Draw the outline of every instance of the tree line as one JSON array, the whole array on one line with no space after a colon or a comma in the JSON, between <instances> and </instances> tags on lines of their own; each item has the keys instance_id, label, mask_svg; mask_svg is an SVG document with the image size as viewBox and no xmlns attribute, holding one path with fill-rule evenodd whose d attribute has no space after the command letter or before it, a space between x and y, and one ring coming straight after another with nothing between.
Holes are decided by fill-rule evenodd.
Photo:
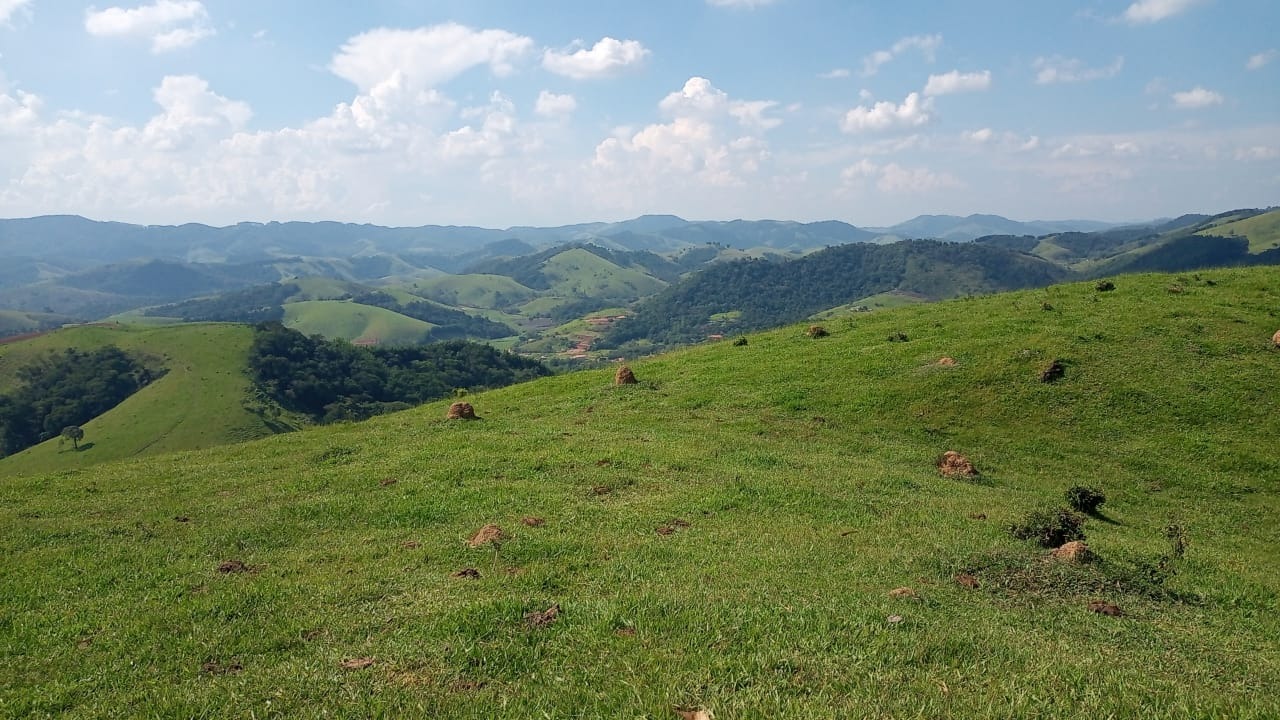
<instances>
[{"instance_id":1,"label":"tree line","mask_svg":"<svg viewBox=\"0 0 1280 720\"><path fill-rule=\"evenodd\" d=\"M551 374L549 369L537 361L477 343L454 340L413 347L365 348L340 340L329 340L317 335L308 336L277 323L257 324L249 358L250 377L263 393L284 408L321 423L361 419L449 396L459 389L474 391L503 386Z\"/></svg>"},{"instance_id":2,"label":"tree line","mask_svg":"<svg viewBox=\"0 0 1280 720\"><path fill-rule=\"evenodd\" d=\"M162 374L114 345L90 351L69 348L62 352L45 355L17 369L18 389L0 397L0 456L10 455L63 433L64 428L78 427L109 410Z\"/></svg>"}]
</instances>

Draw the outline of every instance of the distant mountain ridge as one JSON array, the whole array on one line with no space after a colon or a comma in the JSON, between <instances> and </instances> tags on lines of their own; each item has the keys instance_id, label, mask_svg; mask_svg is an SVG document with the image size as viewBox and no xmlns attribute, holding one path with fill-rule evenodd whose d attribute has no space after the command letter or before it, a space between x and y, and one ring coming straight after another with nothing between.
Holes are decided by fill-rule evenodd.
<instances>
[{"instance_id":1,"label":"distant mountain ridge","mask_svg":"<svg viewBox=\"0 0 1280 720\"><path fill-rule=\"evenodd\" d=\"M1018 222L995 215L948 216L927 214L888 228L861 228L835 219L808 223L771 220L690 221L671 215L646 215L620 222L593 222L554 227L521 226L502 229L461 226L382 227L377 225L330 222L244 222L222 228L194 223L171 226L106 222L66 215L0 220L0 258L24 258L28 263L54 260L71 270L144 258L199 263L252 263L291 257L368 257L388 255L439 261L461 255L472 255L471 261L576 242L591 242L610 249L666 252L713 242L739 249L763 247L791 251L807 251L844 243L904 238L966 241L993 234L1043 234L1104 229L1115 225L1096 221Z\"/></svg>"}]
</instances>

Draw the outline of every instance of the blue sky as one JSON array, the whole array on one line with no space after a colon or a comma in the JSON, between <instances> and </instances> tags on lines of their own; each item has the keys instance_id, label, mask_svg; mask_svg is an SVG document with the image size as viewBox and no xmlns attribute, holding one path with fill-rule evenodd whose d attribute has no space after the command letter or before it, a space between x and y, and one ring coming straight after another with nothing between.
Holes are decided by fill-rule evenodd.
<instances>
[{"instance_id":1,"label":"blue sky","mask_svg":"<svg viewBox=\"0 0 1280 720\"><path fill-rule=\"evenodd\" d=\"M694 219L838 219L865 226L888 225L924 213L996 213L1019 219L1134 219L1278 204L1280 195L1280 4L1270 0L1082 0L1078 2L855 2L851 0L450 1L158 0L118 5L50 0L0 0L0 217L63 213L142 223L335 220L391 224L548 225L670 212Z\"/></svg>"}]
</instances>

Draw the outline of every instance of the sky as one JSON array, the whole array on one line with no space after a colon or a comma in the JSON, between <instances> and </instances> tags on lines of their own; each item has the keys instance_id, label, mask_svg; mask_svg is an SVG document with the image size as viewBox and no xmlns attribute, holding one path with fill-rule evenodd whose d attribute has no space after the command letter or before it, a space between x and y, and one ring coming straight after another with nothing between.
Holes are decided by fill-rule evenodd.
<instances>
[{"instance_id":1,"label":"sky","mask_svg":"<svg viewBox=\"0 0 1280 720\"><path fill-rule=\"evenodd\" d=\"M822 0L434 0L165 0L117 5L56 0L0 0L0 218L64 214L148 224L323 220L399 225L556 225L668 212L690 219L842 220L861 226L886 226L922 214L994 213L1017 219L1134 220L1280 204L1280 4L1274 0L976 0L961 2Z\"/></svg>"}]
</instances>

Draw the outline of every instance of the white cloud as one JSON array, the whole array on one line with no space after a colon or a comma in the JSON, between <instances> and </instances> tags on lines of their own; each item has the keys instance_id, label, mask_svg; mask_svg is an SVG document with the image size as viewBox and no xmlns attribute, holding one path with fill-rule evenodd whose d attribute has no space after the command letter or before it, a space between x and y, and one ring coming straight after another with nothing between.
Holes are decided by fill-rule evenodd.
<instances>
[{"instance_id":1,"label":"white cloud","mask_svg":"<svg viewBox=\"0 0 1280 720\"><path fill-rule=\"evenodd\" d=\"M1274 146L1262 145L1254 145L1254 146L1238 148L1235 153L1235 159L1240 160L1250 161L1253 160L1271 160L1280 158L1280 149Z\"/></svg>"},{"instance_id":2,"label":"white cloud","mask_svg":"<svg viewBox=\"0 0 1280 720\"><path fill-rule=\"evenodd\" d=\"M1173 92L1172 97L1175 107L1182 109L1198 109L1222 104L1224 100L1223 96L1216 92L1198 86L1190 90L1179 92Z\"/></svg>"},{"instance_id":3,"label":"white cloud","mask_svg":"<svg viewBox=\"0 0 1280 720\"><path fill-rule=\"evenodd\" d=\"M569 94L557 94L544 90L539 93L535 106L535 113L547 117L557 117L572 114L577 108L576 98Z\"/></svg>"},{"instance_id":4,"label":"white cloud","mask_svg":"<svg viewBox=\"0 0 1280 720\"><path fill-rule=\"evenodd\" d=\"M664 198L687 202L696 197L706 199L719 193L726 198L741 197L741 189L748 186L748 179L758 177L772 156L764 132L781 122L763 114L777 104L772 101L747 101L734 99L704 78L693 77L678 91L668 94L659 104L660 111L671 118L669 122L648 125L637 131L622 127L598 144L590 167L591 191L596 201L608 207L634 209Z\"/></svg>"},{"instance_id":5,"label":"white cloud","mask_svg":"<svg viewBox=\"0 0 1280 720\"><path fill-rule=\"evenodd\" d=\"M611 37L606 37L598 41L591 49L579 48L574 53L548 49L543 55L543 67L553 73L579 80L609 77L641 64L651 52L639 42L634 40L620 41Z\"/></svg>"},{"instance_id":6,"label":"white cloud","mask_svg":"<svg viewBox=\"0 0 1280 720\"><path fill-rule=\"evenodd\" d=\"M659 103L659 107L666 115L674 117L713 117L726 114L736 119L743 127L765 130L781 125L782 120L766 116L767 112L777 106L777 101L751 101L731 100L727 94L715 87L706 78L691 77L680 90L669 94Z\"/></svg>"},{"instance_id":7,"label":"white cloud","mask_svg":"<svg viewBox=\"0 0 1280 720\"><path fill-rule=\"evenodd\" d=\"M1033 64L1036 74L1035 83L1043 85L1061 83L1072 83L1085 82L1113 77L1120 72L1124 64L1124 56L1119 56L1109 66L1094 68L1087 67L1080 59L1058 56L1036 58Z\"/></svg>"},{"instance_id":8,"label":"white cloud","mask_svg":"<svg viewBox=\"0 0 1280 720\"><path fill-rule=\"evenodd\" d=\"M11 135L20 137L22 133L34 126L39 120L43 104L39 97L29 93L18 91L15 98L0 91L0 137Z\"/></svg>"},{"instance_id":9,"label":"white cloud","mask_svg":"<svg viewBox=\"0 0 1280 720\"><path fill-rule=\"evenodd\" d=\"M901 104L885 101L878 102L871 106L860 105L848 111L842 119L840 125L842 130L847 133L855 133L903 128L919 127L928 124L932 118L932 98L921 98L919 93L912 92L908 95Z\"/></svg>"},{"instance_id":10,"label":"white cloud","mask_svg":"<svg viewBox=\"0 0 1280 720\"><path fill-rule=\"evenodd\" d=\"M942 44L942 34L934 34L932 35L920 35L904 37L899 40L889 49L876 51L864 58L862 75L871 76L876 74L881 66L910 49L919 49L930 63L934 61L937 48Z\"/></svg>"},{"instance_id":11,"label":"white cloud","mask_svg":"<svg viewBox=\"0 0 1280 720\"><path fill-rule=\"evenodd\" d=\"M206 81L196 76L166 76L152 95L163 112L150 120L141 132L141 139L146 146L163 151L170 151L187 148L201 138L226 136L243 129L252 117L252 111L246 103L230 100L211 91Z\"/></svg>"},{"instance_id":12,"label":"white cloud","mask_svg":"<svg viewBox=\"0 0 1280 720\"><path fill-rule=\"evenodd\" d=\"M200 0L158 0L154 3L130 9L112 7L99 11L92 7L85 12L85 30L96 37L146 37L152 41L152 52L157 54L188 47L216 33L209 23L208 12Z\"/></svg>"},{"instance_id":13,"label":"white cloud","mask_svg":"<svg viewBox=\"0 0 1280 720\"><path fill-rule=\"evenodd\" d=\"M821 79L841 79L851 77L851 71L846 68L836 68L829 71L821 73L817 76Z\"/></svg>"},{"instance_id":14,"label":"white cloud","mask_svg":"<svg viewBox=\"0 0 1280 720\"><path fill-rule=\"evenodd\" d=\"M1125 21L1131 24L1146 24L1158 22L1181 13L1202 2L1204 0L1139 0L1130 4L1121 17Z\"/></svg>"},{"instance_id":15,"label":"white cloud","mask_svg":"<svg viewBox=\"0 0 1280 720\"><path fill-rule=\"evenodd\" d=\"M933 96L987 90L991 84L991 72L985 70L981 72L967 73L961 73L957 70L940 75L930 75L923 92L927 96Z\"/></svg>"},{"instance_id":16,"label":"white cloud","mask_svg":"<svg viewBox=\"0 0 1280 720\"><path fill-rule=\"evenodd\" d=\"M991 141L996 133L990 128L983 128L971 132L965 133L964 137L971 142L979 144L984 144Z\"/></svg>"},{"instance_id":17,"label":"white cloud","mask_svg":"<svg viewBox=\"0 0 1280 720\"><path fill-rule=\"evenodd\" d=\"M1270 49L1250 56L1246 63L1246 69L1251 70L1256 70L1261 69L1280 56L1280 51L1274 49Z\"/></svg>"},{"instance_id":18,"label":"white cloud","mask_svg":"<svg viewBox=\"0 0 1280 720\"><path fill-rule=\"evenodd\" d=\"M893 194L910 194L925 193L937 190L962 187L962 183L952 175L944 172L935 172L925 168L907 168L893 162L881 166L865 158L856 163L843 169L840 176L846 187L856 186L865 180L874 180L876 187L883 192Z\"/></svg>"},{"instance_id":19,"label":"white cloud","mask_svg":"<svg viewBox=\"0 0 1280 720\"><path fill-rule=\"evenodd\" d=\"M497 29L478 30L452 23L409 30L380 28L366 32L349 39L331 61L329 69L338 76L351 82L366 93L394 78L401 78L408 90L421 90L438 86L477 66L487 65L495 75L504 76L512 72L515 64L533 48L533 39Z\"/></svg>"},{"instance_id":20,"label":"white cloud","mask_svg":"<svg viewBox=\"0 0 1280 720\"><path fill-rule=\"evenodd\" d=\"M7 23L10 18L21 8L29 4L32 0L0 0L0 25Z\"/></svg>"}]
</instances>

